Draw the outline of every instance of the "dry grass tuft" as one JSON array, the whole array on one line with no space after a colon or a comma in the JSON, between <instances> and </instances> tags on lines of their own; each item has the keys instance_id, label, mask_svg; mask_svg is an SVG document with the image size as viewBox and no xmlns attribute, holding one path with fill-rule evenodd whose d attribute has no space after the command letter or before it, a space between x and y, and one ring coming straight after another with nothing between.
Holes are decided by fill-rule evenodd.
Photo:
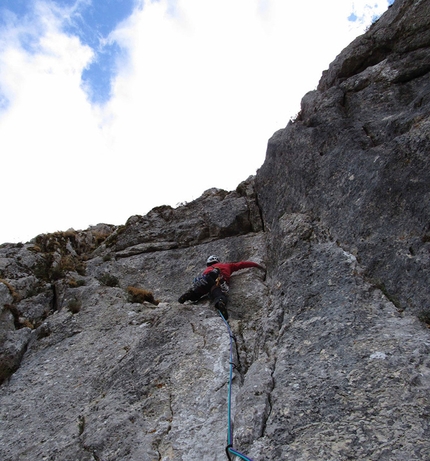
<instances>
[{"instance_id":1,"label":"dry grass tuft","mask_svg":"<svg viewBox=\"0 0 430 461\"><path fill-rule=\"evenodd\" d=\"M143 289L131 286L128 286L127 289L129 296L129 298L130 302L135 303L141 303L148 302L155 305L158 305L160 301L159 300L155 300L152 292L148 290Z\"/></svg>"}]
</instances>

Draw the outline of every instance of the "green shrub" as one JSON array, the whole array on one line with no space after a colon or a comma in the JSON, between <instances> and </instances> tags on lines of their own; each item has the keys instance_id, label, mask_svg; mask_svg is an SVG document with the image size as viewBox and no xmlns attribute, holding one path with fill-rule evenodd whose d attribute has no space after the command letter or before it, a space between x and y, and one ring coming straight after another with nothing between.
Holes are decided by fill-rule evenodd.
<instances>
[{"instance_id":1,"label":"green shrub","mask_svg":"<svg viewBox=\"0 0 430 461\"><path fill-rule=\"evenodd\" d=\"M71 288L75 288L83 286L85 286L86 283L84 279L81 279L77 280L73 278L72 278L68 280L68 286Z\"/></svg>"},{"instance_id":2,"label":"green shrub","mask_svg":"<svg viewBox=\"0 0 430 461\"><path fill-rule=\"evenodd\" d=\"M427 310L422 310L418 315L418 319L422 322L426 324L430 329L430 309L425 309Z\"/></svg>"},{"instance_id":3,"label":"green shrub","mask_svg":"<svg viewBox=\"0 0 430 461\"><path fill-rule=\"evenodd\" d=\"M97 279L103 284L103 285L111 287L117 287L119 286L119 282L118 278L110 274L106 273Z\"/></svg>"},{"instance_id":4,"label":"green shrub","mask_svg":"<svg viewBox=\"0 0 430 461\"><path fill-rule=\"evenodd\" d=\"M73 299L68 303L67 308L71 313L75 314L81 311L82 305L80 301L76 299Z\"/></svg>"}]
</instances>

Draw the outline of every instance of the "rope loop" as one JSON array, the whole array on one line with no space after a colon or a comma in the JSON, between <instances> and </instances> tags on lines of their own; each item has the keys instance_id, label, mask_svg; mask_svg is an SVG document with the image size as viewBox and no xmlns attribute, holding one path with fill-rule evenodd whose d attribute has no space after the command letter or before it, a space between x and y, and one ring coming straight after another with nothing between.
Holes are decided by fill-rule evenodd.
<instances>
[{"instance_id":1,"label":"rope loop","mask_svg":"<svg viewBox=\"0 0 430 461\"><path fill-rule=\"evenodd\" d=\"M230 456L229 449L232 448L232 445L230 444L226 446L225 451L227 456L229 460L230 461L232 461Z\"/></svg>"}]
</instances>

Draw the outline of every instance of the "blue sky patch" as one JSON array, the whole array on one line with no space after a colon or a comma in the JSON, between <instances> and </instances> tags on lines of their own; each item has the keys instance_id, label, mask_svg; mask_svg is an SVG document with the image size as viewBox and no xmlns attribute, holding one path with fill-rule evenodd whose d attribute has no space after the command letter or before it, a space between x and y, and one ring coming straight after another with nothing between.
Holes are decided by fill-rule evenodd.
<instances>
[{"instance_id":1,"label":"blue sky patch","mask_svg":"<svg viewBox=\"0 0 430 461\"><path fill-rule=\"evenodd\" d=\"M31 4L28 0L2 0L0 7L0 14L2 18L6 11L12 12L18 16L23 16L29 11Z\"/></svg>"},{"instance_id":2,"label":"blue sky patch","mask_svg":"<svg viewBox=\"0 0 430 461\"><path fill-rule=\"evenodd\" d=\"M80 8L72 18L65 31L68 33L78 36L83 44L90 46L95 52L94 59L88 68L83 71L82 78L84 86L87 90L89 99L92 103L103 104L109 100L111 93L111 82L116 73L116 59L122 52L118 44L114 43L103 44L105 39L117 26L122 21L131 15L135 6L135 0L92 0ZM62 2L57 0L57 4Z\"/></svg>"},{"instance_id":3,"label":"blue sky patch","mask_svg":"<svg viewBox=\"0 0 430 461\"><path fill-rule=\"evenodd\" d=\"M95 58L88 68L83 71L82 76L82 81L92 103L103 104L109 100L111 93L111 79L116 73L117 57L123 53L117 43L114 42L104 46L95 56Z\"/></svg>"},{"instance_id":4,"label":"blue sky patch","mask_svg":"<svg viewBox=\"0 0 430 461\"><path fill-rule=\"evenodd\" d=\"M359 20L360 18L353 12L351 12L351 13L347 19L351 22L355 22ZM373 23L379 19L380 15L378 15L374 14L372 17L372 23ZM396 0L387 0L388 5L391 6L394 2ZM376 2L374 6L376 9L378 6L378 4ZM368 7L373 8L369 5L365 5Z\"/></svg>"},{"instance_id":5,"label":"blue sky patch","mask_svg":"<svg viewBox=\"0 0 430 461\"><path fill-rule=\"evenodd\" d=\"M135 0L91 0L90 2L82 4L79 10L75 14L66 30L78 36L84 44L91 46L93 49L97 49L101 38L107 37L112 30L122 21L132 14L135 4ZM65 1L63 0L56 0L56 3L60 5Z\"/></svg>"},{"instance_id":6,"label":"blue sky patch","mask_svg":"<svg viewBox=\"0 0 430 461\"><path fill-rule=\"evenodd\" d=\"M115 75L117 58L124 52L116 43L106 42L106 38L118 25L122 21L131 15L137 3L137 0L51 0L52 4L60 8L69 8L73 7L71 15L63 24L63 30L66 34L77 36L82 43L92 48L94 52L94 58L92 62L82 75L83 86L86 90L89 98L92 103L102 104L109 100L111 92L111 82ZM17 22L24 18L31 21L31 15L37 0L1 0L0 13L0 23ZM23 33L20 37L21 45L26 51L32 54L37 52L39 37Z\"/></svg>"}]
</instances>

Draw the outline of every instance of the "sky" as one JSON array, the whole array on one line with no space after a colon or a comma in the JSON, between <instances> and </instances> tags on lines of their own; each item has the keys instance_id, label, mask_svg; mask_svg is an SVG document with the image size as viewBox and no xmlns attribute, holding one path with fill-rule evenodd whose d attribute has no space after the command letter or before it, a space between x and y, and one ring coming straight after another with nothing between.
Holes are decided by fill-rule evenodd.
<instances>
[{"instance_id":1,"label":"sky","mask_svg":"<svg viewBox=\"0 0 430 461\"><path fill-rule=\"evenodd\" d=\"M231 191L263 165L268 139L299 112L301 98L316 87L323 72L341 51L385 11L394 0L299 0L107 0L0 0L0 242L26 242L42 233L85 229L99 223L124 224L131 215L144 215L154 207L164 205L176 206L193 200L212 187Z\"/></svg>"}]
</instances>

